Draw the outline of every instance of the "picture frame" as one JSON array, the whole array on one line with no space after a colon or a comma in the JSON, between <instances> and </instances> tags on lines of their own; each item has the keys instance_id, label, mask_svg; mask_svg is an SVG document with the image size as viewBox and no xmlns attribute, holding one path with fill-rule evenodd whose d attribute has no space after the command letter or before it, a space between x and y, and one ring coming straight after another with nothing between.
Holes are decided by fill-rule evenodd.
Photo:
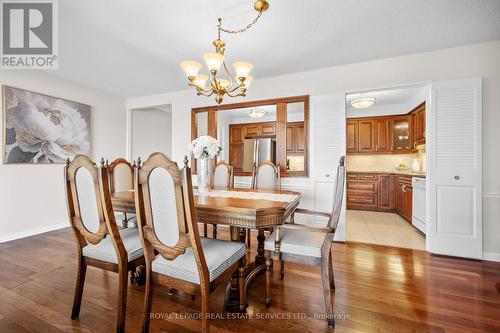
<instances>
[{"instance_id":1,"label":"picture frame","mask_svg":"<svg viewBox=\"0 0 500 333\"><path fill-rule=\"evenodd\" d=\"M2 150L3 164L64 164L68 158L72 159L79 154L91 156L91 106L89 105L66 99L11 86L2 85L2 100L3 112L2 125L3 135Z\"/></svg>"}]
</instances>

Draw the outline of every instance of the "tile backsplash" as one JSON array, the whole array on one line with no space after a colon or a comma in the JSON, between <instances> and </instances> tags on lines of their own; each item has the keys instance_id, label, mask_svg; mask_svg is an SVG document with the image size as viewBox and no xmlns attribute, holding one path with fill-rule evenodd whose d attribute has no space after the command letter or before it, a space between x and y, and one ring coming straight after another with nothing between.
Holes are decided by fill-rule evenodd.
<instances>
[{"instance_id":1,"label":"tile backsplash","mask_svg":"<svg viewBox=\"0 0 500 333\"><path fill-rule=\"evenodd\" d=\"M404 163L411 168L412 163L415 158L419 159L421 162L421 172L425 172L425 168L426 158L425 153L417 153L413 154L399 154L377 155L347 155L346 161L347 171L374 171L391 172L395 171L395 167L401 163Z\"/></svg>"}]
</instances>

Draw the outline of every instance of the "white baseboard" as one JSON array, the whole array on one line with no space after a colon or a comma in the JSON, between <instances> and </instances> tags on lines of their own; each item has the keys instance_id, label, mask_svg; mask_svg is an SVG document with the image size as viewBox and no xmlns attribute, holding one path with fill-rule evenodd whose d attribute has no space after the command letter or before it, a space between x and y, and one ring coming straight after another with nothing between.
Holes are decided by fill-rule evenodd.
<instances>
[{"instance_id":1,"label":"white baseboard","mask_svg":"<svg viewBox=\"0 0 500 333\"><path fill-rule=\"evenodd\" d=\"M0 236L0 243L2 243L27 237L47 232L51 231L56 230L70 226L68 222L63 222L65 223L62 223L46 226L40 228L36 228L23 231L5 235Z\"/></svg>"},{"instance_id":2,"label":"white baseboard","mask_svg":"<svg viewBox=\"0 0 500 333\"><path fill-rule=\"evenodd\" d=\"M487 252L483 252L483 260L492 261L500 262L500 253Z\"/></svg>"}]
</instances>

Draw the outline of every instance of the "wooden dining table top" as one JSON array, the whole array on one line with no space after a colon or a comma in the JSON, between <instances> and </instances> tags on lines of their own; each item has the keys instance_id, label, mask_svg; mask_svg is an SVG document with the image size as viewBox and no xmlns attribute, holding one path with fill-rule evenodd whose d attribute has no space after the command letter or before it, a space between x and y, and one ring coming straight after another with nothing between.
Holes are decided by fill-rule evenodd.
<instances>
[{"instance_id":1,"label":"wooden dining table top","mask_svg":"<svg viewBox=\"0 0 500 333\"><path fill-rule=\"evenodd\" d=\"M248 228L257 228L273 226L281 224L295 209L299 203L301 193L287 190L262 190L238 188L239 189L223 188L216 188L214 193L207 195L200 195L194 192L194 202L199 222L230 225ZM116 192L111 194L112 203L115 210L130 213L135 213L135 205L134 190ZM281 194L286 195L287 201L282 201L250 198L252 193L275 194ZM242 197L238 197L222 196L213 196L218 190L229 192L249 192L249 198Z\"/></svg>"}]
</instances>

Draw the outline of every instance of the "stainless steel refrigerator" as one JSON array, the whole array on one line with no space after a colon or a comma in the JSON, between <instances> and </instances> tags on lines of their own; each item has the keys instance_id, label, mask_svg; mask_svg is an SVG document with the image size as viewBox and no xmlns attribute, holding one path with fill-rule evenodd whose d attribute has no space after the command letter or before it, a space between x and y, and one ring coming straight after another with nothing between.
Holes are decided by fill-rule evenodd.
<instances>
[{"instance_id":1,"label":"stainless steel refrigerator","mask_svg":"<svg viewBox=\"0 0 500 333\"><path fill-rule=\"evenodd\" d=\"M276 142L275 138L248 138L244 140L243 168L243 171L252 171L254 165L258 165L262 162L267 160L276 163Z\"/></svg>"}]
</instances>

